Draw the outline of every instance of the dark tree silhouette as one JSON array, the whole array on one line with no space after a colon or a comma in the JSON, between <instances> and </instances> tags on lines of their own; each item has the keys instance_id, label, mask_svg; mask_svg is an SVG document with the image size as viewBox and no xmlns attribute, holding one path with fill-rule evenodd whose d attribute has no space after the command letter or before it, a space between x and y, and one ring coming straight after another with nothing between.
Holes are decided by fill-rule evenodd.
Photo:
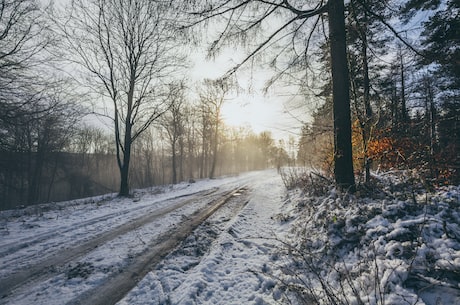
<instances>
[{"instance_id":1,"label":"dark tree silhouette","mask_svg":"<svg viewBox=\"0 0 460 305\"><path fill-rule=\"evenodd\" d=\"M329 33L334 113L334 171L336 184L343 189L354 190L355 186L352 157L349 82L346 47L346 41L344 15L344 0L314 1L309 2L281 0L277 1L263 1L257 0L235 1L224 0L226 1L194 1L190 2L195 6L193 16L197 16L189 26L224 17L226 21L225 26L216 40L212 44L210 48L211 53L219 51L223 46L240 42L248 45L253 46L247 57L243 60L229 73L233 73L252 58L265 51L273 44L286 42L279 53L273 55L275 63L288 50L295 54L294 59L286 58L292 63L300 62L296 48L302 45L304 49L299 53L304 55L308 62L308 50L315 30L323 16L327 16ZM267 24L271 21L278 26L267 29ZM290 70L288 66L284 71Z\"/></svg>"}]
</instances>

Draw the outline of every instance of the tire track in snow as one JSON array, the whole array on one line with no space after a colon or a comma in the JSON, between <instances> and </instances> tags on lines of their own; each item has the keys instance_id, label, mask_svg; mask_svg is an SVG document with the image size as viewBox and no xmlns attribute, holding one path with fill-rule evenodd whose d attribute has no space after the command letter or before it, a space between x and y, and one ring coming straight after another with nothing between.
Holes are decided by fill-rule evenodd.
<instances>
[{"instance_id":1,"label":"tire track in snow","mask_svg":"<svg viewBox=\"0 0 460 305\"><path fill-rule=\"evenodd\" d=\"M29 265L6 277L0 279L0 289L1 293L0 297L4 297L8 295L15 289L29 282L40 281L51 277L59 272L60 268L73 260L90 252L99 246L119 236L142 227L148 223L197 200L201 200L211 199L216 195L217 189L203 191L196 193L168 199L164 201L176 200L183 197L192 197L174 204L152 211L138 218L123 224L111 230L102 233L95 236L89 240L82 243L75 244L63 250L59 250L43 259L33 265ZM46 236L42 236L29 243L39 243L58 234L62 234L62 232L54 232L56 233L43 234ZM100 222L112 217L117 217L119 212L97 218ZM80 227L97 222L94 218L90 220L80 223ZM77 229L74 227L69 231ZM25 245L21 248L29 246Z\"/></svg>"},{"instance_id":2,"label":"tire track in snow","mask_svg":"<svg viewBox=\"0 0 460 305\"><path fill-rule=\"evenodd\" d=\"M134 259L132 264L124 268L122 272L110 278L101 285L93 288L76 299L71 301L66 305L77 305L84 304L99 305L114 304L123 298L130 290L136 286L138 282L171 252L176 247L183 241L197 228L207 220L212 215L238 194L248 190L246 187L240 187L236 189L228 192L223 196L213 202L207 207L198 211L182 223L177 228L163 234L146 248L144 252Z\"/></svg>"},{"instance_id":3,"label":"tire track in snow","mask_svg":"<svg viewBox=\"0 0 460 305\"><path fill-rule=\"evenodd\" d=\"M49 232L45 232L38 235L32 240L25 238L15 242L3 245L0 251L0 258L4 257L20 250L53 238L54 237L73 231L77 229L106 221L126 214L122 211L119 211L111 213L105 215L80 222L77 226L73 224L66 228L60 229L56 231ZM165 200L163 201L171 201L179 199L183 197L196 196L206 196L213 193L217 191L216 189L212 190L208 190L202 191L196 193L179 196ZM151 206L143 206L139 207L136 207L130 210L129 213L138 212L136 211L151 209ZM147 212L152 213L151 210Z\"/></svg>"},{"instance_id":4,"label":"tire track in snow","mask_svg":"<svg viewBox=\"0 0 460 305\"><path fill-rule=\"evenodd\" d=\"M215 246L227 248L232 246L232 243L220 243L221 235L228 233L241 215L241 212L249 202L249 197L243 193L234 195L241 195L228 203L205 221L197 228L172 252L148 275L148 279L143 279L144 285L156 286L157 291L153 294L159 298L151 301L151 304L167 304L172 301L168 298L175 293L182 294L186 299L185 291L180 291L184 288L181 286L188 277L199 271L198 269L203 268L202 261L208 259ZM124 297L119 304L131 304L136 297L138 291L134 290ZM201 283L196 285L199 287ZM214 261L218 264L220 262Z\"/></svg>"}]
</instances>

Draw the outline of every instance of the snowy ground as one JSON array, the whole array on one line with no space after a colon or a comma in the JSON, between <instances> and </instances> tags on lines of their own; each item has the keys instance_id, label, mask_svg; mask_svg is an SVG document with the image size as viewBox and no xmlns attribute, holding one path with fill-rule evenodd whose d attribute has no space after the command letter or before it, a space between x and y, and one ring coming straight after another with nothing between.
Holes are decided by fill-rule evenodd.
<instances>
[{"instance_id":1,"label":"snowy ground","mask_svg":"<svg viewBox=\"0 0 460 305\"><path fill-rule=\"evenodd\" d=\"M255 275L263 266L271 246L258 237L269 237L275 225L271 217L278 212L284 193L280 178L275 171L264 171L220 179L206 180L191 184L185 183L170 187L136 191L134 199L119 199L112 195L63 203L49 204L23 210L3 211L0 215L0 280L2 296L0 304L60 304L73 303L82 295L105 282L111 277L121 272L161 235L178 226L223 193L241 186L248 186L248 199L230 201L195 232L196 239L206 238L191 254L184 250L177 251L161 263L163 270L151 272L121 303L163 304L164 300L171 299L173 303L190 302L215 304L233 298L235 304L243 300L254 301L271 298L269 291L259 286L262 280ZM8 287L13 280L36 269L35 279L17 288ZM132 230L123 229L140 218L152 214L161 216ZM160 277L162 286L157 287L149 280ZM239 291L242 295L238 298L234 291ZM121 234L110 235L115 230ZM195 237L191 236L186 242L190 242ZM92 244L95 239L103 242Z\"/></svg>"},{"instance_id":2,"label":"snowy ground","mask_svg":"<svg viewBox=\"0 0 460 305\"><path fill-rule=\"evenodd\" d=\"M354 196L342 194L324 185L318 188L319 183L308 185L304 191L297 189L290 192L289 200L282 209L283 213L276 217L282 222L291 225L290 237L284 236L286 242L283 252L285 260L277 265L273 274L283 284L286 298L296 304L429 304L436 305L460 304L460 186L439 187L435 192L426 192L422 185L403 173L388 173L373 177L377 184L365 194Z\"/></svg>"},{"instance_id":3,"label":"snowy ground","mask_svg":"<svg viewBox=\"0 0 460 305\"><path fill-rule=\"evenodd\" d=\"M273 216L280 212L280 204L284 198L285 192L279 177L273 172L265 172L263 177L259 177L252 185L253 190L250 199L237 214L227 211L233 207L229 206L217 213L202 226L187 240L182 248L174 252L168 257L119 303L122 304L269 304L281 296L273 296L273 290L275 283L272 278L263 274L267 269L267 263L271 261L273 253L276 253L276 241L271 239L279 233Z\"/></svg>"},{"instance_id":4,"label":"snowy ground","mask_svg":"<svg viewBox=\"0 0 460 305\"><path fill-rule=\"evenodd\" d=\"M405 184L394 175L376 177L383 186L380 191L361 198L342 194L326 186L314 193L298 189L287 191L276 171L270 170L231 177L137 191L132 199L119 199L112 195L63 203L49 204L27 209L0 212L0 304L68 304L85 303L81 296L90 293L121 272L143 253L148 252L160 237L181 225L224 193L244 186L248 191L239 192L149 271L118 304L412 304L460 304L460 187L444 187L431 194ZM9 280L34 270L40 271L33 280L15 288L7 288Z\"/></svg>"}]
</instances>

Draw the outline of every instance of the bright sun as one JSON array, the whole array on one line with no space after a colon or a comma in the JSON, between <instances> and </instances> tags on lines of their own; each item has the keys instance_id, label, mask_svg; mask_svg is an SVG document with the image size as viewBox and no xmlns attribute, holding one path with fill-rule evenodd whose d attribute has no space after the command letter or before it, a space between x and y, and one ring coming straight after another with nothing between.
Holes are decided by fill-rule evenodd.
<instances>
[{"instance_id":1,"label":"bright sun","mask_svg":"<svg viewBox=\"0 0 460 305\"><path fill-rule=\"evenodd\" d=\"M276 124L276 117L278 117L277 113L280 109L262 97L252 96L241 96L234 100L230 100L225 102L222 108L222 117L226 125L235 127L238 126L250 126L254 132L258 133Z\"/></svg>"},{"instance_id":2,"label":"bright sun","mask_svg":"<svg viewBox=\"0 0 460 305\"><path fill-rule=\"evenodd\" d=\"M238 79L238 85L244 90L252 88L251 94L241 94L237 96L230 94L221 109L221 115L222 119L227 126L234 127L250 127L254 133L259 133L265 131L271 131L275 138L284 138L286 127L290 123L283 105L285 98L277 95L265 96L255 93L261 91L265 86L266 77L270 77L270 73L264 70L247 73L240 73ZM237 63L241 61L244 56L238 56L233 49L229 49L211 62L206 60L201 53L196 53L194 58L197 68L193 70L192 77L198 79L208 78L213 79L218 78L231 68ZM297 127L288 126L290 130ZM279 90L270 90L276 92Z\"/></svg>"}]
</instances>

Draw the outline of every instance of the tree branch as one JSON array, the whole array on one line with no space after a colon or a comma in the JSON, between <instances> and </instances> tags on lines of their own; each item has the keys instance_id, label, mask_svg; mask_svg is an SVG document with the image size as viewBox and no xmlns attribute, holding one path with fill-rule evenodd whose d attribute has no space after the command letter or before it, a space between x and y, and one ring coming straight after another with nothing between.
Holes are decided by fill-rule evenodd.
<instances>
[{"instance_id":1,"label":"tree branch","mask_svg":"<svg viewBox=\"0 0 460 305\"><path fill-rule=\"evenodd\" d=\"M298 15L293 18L274 32L264 41L255 49L242 61L237 65L225 74L224 78L226 78L232 75L244 64L250 59L254 56L262 49L276 36L283 30L298 19L304 19L308 18L327 12L327 4L317 9L312 10L307 13L301 14L303 15Z\"/></svg>"},{"instance_id":2,"label":"tree branch","mask_svg":"<svg viewBox=\"0 0 460 305\"><path fill-rule=\"evenodd\" d=\"M424 58L428 58L426 56L416 49L400 35L399 34L382 16L373 12L364 2L360 1L360 3L366 11L367 12L376 18L390 30L395 36L400 41L411 50L418 55Z\"/></svg>"}]
</instances>

